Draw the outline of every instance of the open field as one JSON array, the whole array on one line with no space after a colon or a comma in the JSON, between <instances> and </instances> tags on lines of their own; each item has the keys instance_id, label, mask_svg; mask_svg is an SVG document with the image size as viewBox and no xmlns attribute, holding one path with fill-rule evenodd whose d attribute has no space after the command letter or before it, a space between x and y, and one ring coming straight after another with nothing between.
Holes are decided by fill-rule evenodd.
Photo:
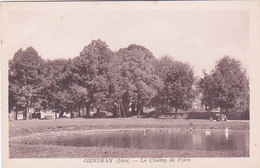
<instances>
[{"instance_id":1,"label":"open field","mask_svg":"<svg viewBox=\"0 0 260 168\"><path fill-rule=\"evenodd\" d=\"M211 129L224 130L226 127L230 130L238 130L249 131L249 122L229 121L231 122L220 122L204 120L188 120L166 119L150 119L136 118L132 118L102 119L87 119L79 118L69 119L47 120L9 121L10 155L11 158L24 158L41 157L45 158L58 157L68 157L66 158L75 157L178 157L195 157L235 157L248 156L249 154L242 151L210 151L176 150L165 150L131 149L104 147L76 147L52 145L35 145L18 143L29 138L37 138L49 136L63 135L88 132L109 131L125 129L133 130L148 129L191 129Z\"/></svg>"}]
</instances>

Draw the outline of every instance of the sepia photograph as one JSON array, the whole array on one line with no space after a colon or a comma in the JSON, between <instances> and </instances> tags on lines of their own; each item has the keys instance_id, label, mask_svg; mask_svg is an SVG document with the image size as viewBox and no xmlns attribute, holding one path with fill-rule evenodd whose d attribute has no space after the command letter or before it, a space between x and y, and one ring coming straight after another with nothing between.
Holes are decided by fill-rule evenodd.
<instances>
[{"instance_id":1,"label":"sepia photograph","mask_svg":"<svg viewBox=\"0 0 260 168\"><path fill-rule=\"evenodd\" d=\"M251 152L259 148L256 140L251 138L259 126L255 126L256 117L252 117L257 111L252 106L254 99L252 92L256 93L254 87L254 61L252 52L256 43L252 43L253 37L259 37L259 31L252 31L252 25L259 8L259 2L257 12L253 13L253 3L245 2L240 4L233 2L212 4L208 3L191 6L187 3L152 1L148 2L40 2L6 2L1 4L2 12L1 20L2 24L2 101L3 149L3 157L13 167L12 160L21 162L25 159L71 159L82 158L83 166L90 167L86 164L109 163L126 164L147 162L151 163L178 162L191 162L191 160L212 158L223 159L232 163L232 159L240 159L236 164L255 157ZM256 168L259 163L252 163ZM142 158L134 160L130 158Z\"/></svg>"}]
</instances>

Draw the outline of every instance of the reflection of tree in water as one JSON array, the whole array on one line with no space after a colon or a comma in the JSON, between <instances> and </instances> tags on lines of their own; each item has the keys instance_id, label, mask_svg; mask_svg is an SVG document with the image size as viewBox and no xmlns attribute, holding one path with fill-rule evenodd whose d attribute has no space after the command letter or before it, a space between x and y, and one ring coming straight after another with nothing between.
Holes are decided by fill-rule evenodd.
<instances>
[{"instance_id":1,"label":"reflection of tree in water","mask_svg":"<svg viewBox=\"0 0 260 168\"><path fill-rule=\"evenodd\" d=\"M186 131L181 131L183 132L176 132L172 133L170 139L171 137L170 149L180 150L183 149L189 149L191 148L192 140L191 142L192 137L191 139L191 135L190 133Z\"/></svg>"},{"instance_id":2,"label":"reflection of tree in water","mask_svg":"<svg viewBox=\"0 0 260 168\"><path fill-rule=\"evenodd\" d=\"M192 134L192 149L202 150L205 149L205 136L207 136L203 134L206 134L202 131L193 131Z\"/></svg>"},{"instance_id":3,"label":"reflection of tree in water","mask_svg":"<svg viewBox=\"0 0 260 168\"><path fill-rule=\"evenodd\" d=\"M128 148L133 149L159 149L182 150L186 149L191 150L199 150L214 151L212 150L221 151L240 150L245 152L249 152L249 133L245 131L229 131L229 136L227 141L226 139L224 130L219 131L211 130L211 133L206 135L205 131L201 131L195 130L192 133L188 131L177 131L169 132L164 130L162 131L147 131L145 136L142 131L131 131L103 133L80 135L72 135L53 137L47 137L39 139L32 139L21 143L28 144L34 144L57 145L66 146L83 147L81 146L90 147L92 146L99 147Z\"/></svg>"},{"instance_id":4,"label":"reflection of tree in water","mask_svg":"<svg viewBox=\"0 0 260 168\"><path fill-rule=\"evenodd\" d=\"M208 151L215 150L232 150L236 149L234 142L235 141L239 140L241 138L234 138L234 136L233 135L229 133L228 141L225 136L225 132L223 131L212 131L211 135L210 135L206 137L206 141L205 146L206 146L205 150L210 150Z\"/></svg>"},{"instance_id":5,"label":"reflection of tree in water","mask_svg":"<svg viewBox=\"0 0 260 168\"><path fill-rule=\"evenodd\" d=\"M232 141L234 145L234 148L238 150L242 150L249 151L249 134L248 132L238 131L233 131L231 134L230 138L232 138Z\"/></svg>"},{"instance_id":6,"label":"reflection of tree in water","mask_svg":"<svg viewBox=\"0 0 260 168\"><path fill-rule=\"evenodd\" d=\"M145 136L139 137L142 142L141 150L142 149L158 149L158 146L161 141L160 136L158 136L158 133L156 137L153 131L148 131Z\"/></svg>"}]
</instances>

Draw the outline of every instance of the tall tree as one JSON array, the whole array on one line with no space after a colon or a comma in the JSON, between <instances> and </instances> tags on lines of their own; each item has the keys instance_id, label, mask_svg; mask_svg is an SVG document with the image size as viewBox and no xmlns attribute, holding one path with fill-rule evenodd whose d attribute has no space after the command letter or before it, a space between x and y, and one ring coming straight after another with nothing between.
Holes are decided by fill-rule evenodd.
<instances>
[{"instance_id":1,"label":"tall tree","mask_svg":"<svg viewBox=\"0 0 260 168\"><path fill-rule=\"evenodd\" d=\"M88 100L86 102L87 116L89 116L89 112L91 105L97 109L97 117L101 108L105 108L105 105L112 100L110 98L113 91L111 80L110 66L113 55L113 52L109 49L107 44L100 40L93 40L92 43L85 47L78 58L77 56L73 61L74 63L72 68L73 76L74 80L76 81L78 85L83 87L87 89L88 96Z\"/></svg>"},{"instance_id":2,"label":"tall tree","mask_svg":"<svg viewBox=\"0 0 260 168\"><path fill-rule=\"evenodd\" d=\"M187 110L191 108L192 102L194 98L194 87L193 89L195 79L194 76L193 70L188 64L176 61L173 61L170 57L166 56L161 58L158 64L157 68L161 78L163 79L164 85L163 89L159 93L157 102L160 102L162 111L163 110L168 110L174 108L176 113L179 109L183 110Z\"/></svg>"},{"instance_id":3,"label":"tall tree","mask_svg":"<svg viewBox=\"0 0 260 168\"><path fill-rule=\"evenodd\" d=\"M152 99L157 93L158 89L161 85L161 81L159 77L155 74L155 67L154 67L156 60L152 53L147 49L142 46L137 45L133 44L126 48L120 49L117 53L122 60L121 67L122 87L124 91L122 98L123 104L126 112L129 108L129 103L132 102L133 107L131 112L135 111L135 106L137 107L136 111L137 111L139 117L144 105L148 106Z\"/></svg>"},{"instance_id":4,"label":"tall tree","mask_svg":"<svg viewBox=\"0 0 260 168\"><path fill-rule=\"evenodd\" d=\"M30 107L33 107L41 101L41 97L39 95L40 90L42 89L41 84L42 79L41 78L41 64L43 63L43 59L39 56L36 50L32 47L29 47L25 50L19 49L14 55L13 59L9 61L9 97L11 101L9 104L10 108L16 107L15 111L24 109L24 119L27 119L28 117Z\"/></svg>"},{"instance_id":5,"label":"tall tree","mask_svg":"<svg viewBox=\"0 0 260 168\"><path fill-rule=\"evenodd\" d=\"M209 74L205 74L203 78L201 79L199 84L202 94L203 94L202 103L209 109L220 107L222 112L223 110L227 111L229 109L234 108L238 104L243 102L242 99L249 103L249 84L246 72L241 65L239 61L229 57L230 56L225 56L219 60L216 64L215 69ZM244 104L250 104L246 103Z\"/></svg>"}]
</instances>

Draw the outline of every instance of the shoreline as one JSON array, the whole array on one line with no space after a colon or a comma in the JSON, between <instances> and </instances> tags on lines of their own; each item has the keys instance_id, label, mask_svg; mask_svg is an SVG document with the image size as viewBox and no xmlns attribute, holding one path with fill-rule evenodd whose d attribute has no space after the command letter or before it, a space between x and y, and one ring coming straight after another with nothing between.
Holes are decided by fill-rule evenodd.
<instances>
[{"instance_id":1,"label":"shoreline","mask_svg":"<svg viewBox=\"0 0 260 168\"><path fill-rule=\"evenodd\" d=\"M192 129L197 130L224 130L227 128L230 130L240 130L249 131L249 122L233 121L226 122L222 121L194 120L163 119L158 119L148 118L144 119L140 118L133 118L93 119L74 118L74 119L43 120L33 120L13 121L9 121L9 140L24 139L32 137L52 136L82 133L97 133L106 132L123 131L130 130L128 131L157 130L188 130Z\"/></svg>"}]
</instances>

